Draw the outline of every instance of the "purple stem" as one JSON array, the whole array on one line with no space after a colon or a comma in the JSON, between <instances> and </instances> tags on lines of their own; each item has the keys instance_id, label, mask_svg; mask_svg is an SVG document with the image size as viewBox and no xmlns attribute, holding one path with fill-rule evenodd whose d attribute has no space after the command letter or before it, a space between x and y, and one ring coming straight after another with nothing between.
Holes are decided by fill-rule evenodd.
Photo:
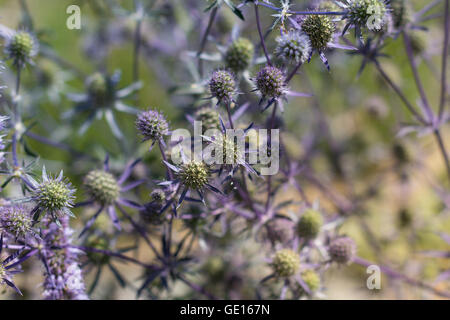
<instances>
[{"instance_id":1,"label":"purple stem","mask_svg":"<svg viewBox=\"0 0 450 320\"><path fill-rule=\"evenodd\" d=\"M421 287L422 288L431 291L437 295L444 297L450 298L450 292L445 291L437 289L431 285L419 280L416 280L394 270L386 266L378 265L381 271L389 277L394 279L398 279L403 281L413 286ZM362 258L356 257L353 262L362 266L367 267L371 265L377 265Z\"/></svg>"},{"instance_id":2,"label":"purple stem","mask_svg":"<svg viewBox=\"0 0 450 320\"><path fill-rule=\"evenodd\" d=\"M200 57L205 47L207 40L207 38L210 32L211 28L216 16L218 10L218 6L217 6L212 9L212 10L210 14L208 25L203 35L199 49L197 53L198 61L198 65L199 73L202 78L203 75L203 61Z\"/></svg>"},{"instance_id":3,"label":"purple stem","mask_svg":"<svg viewBox=\"0 0 450 320\"><path fill-rule=\"evenodd\" d=\"M443 114L444 107L447 93L447 69L448 51L450 31L449 32L450 27L449 10L449 4L450 0L446 0L445 5L445 9L444 32L444 41L442 59L442 68L441 89L439 109L439 119L441 119Z\"/></svg>"},{"instance_id":4,"label":"purple stem","mask_svg":"<svg viewBox=\"0 0 450 320\"><path fill-rule=\"evenodd\" d=\"M268 54L267 49L265 43L264 36L263 36L261 27L259 13L258 5L259 4L255 3L255 14L257 26L258 31L261 42L261 45L263 49L268 65L272 65L270 58Z\"/></svg>"}]
</instances>

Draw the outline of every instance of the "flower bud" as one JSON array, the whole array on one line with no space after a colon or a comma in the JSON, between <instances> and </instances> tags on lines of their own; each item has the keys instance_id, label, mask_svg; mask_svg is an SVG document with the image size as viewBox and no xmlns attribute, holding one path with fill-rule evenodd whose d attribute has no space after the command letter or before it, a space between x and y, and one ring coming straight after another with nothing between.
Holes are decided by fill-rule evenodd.
<instances>
[{"instance_id":1,"label":"flower bud","mask_svg":"<svg viewBox=\"0 0 450 320\"><path fill-rule=\"evenodd\" d=\"M9 39L7 41L5 45L5 53L9 59L13 59L15 66L23 66L27 62L34 56L36 55L39 47L38 43L34 36L30 33L26 31L18 31Z\"/></svg>"},{"instance_id":2,"label":"flower bud","mask_svg":"<svg viewBox=\"0 0 450 320\"><path fill-rule=\"evenodd\" d=\"M318 211L311 209L307 209L300 218L300 219L297 225L297 232L298 236L302 238L311 239L315 238L318 234L323 223L323 219L321 215Z\"/></svg>"},{"instance_id":3,"label":"flower bud","mask_svg":"<svg viewBox=\"0 0 450 320\"><path fill-rule=\"evenodd\" d=\"M211 129L216 129L220 130L221 126L220 120L219 117L219 113L213 109L208 107L207 107L197 110L195 114L195 120L197 121L201 121L202 123L202 129L203 133L208 130Z\"/></svg>"},{"instance_id":4,"label":"flower bud","mask_svg":"<svg viewBox=\"0 0 450 320\"><path fill-rule=\"evenodd\" d=\"M225 59L226 67L237 73L243 71L248 68L252 60L254 51L254 47L252 43L248 39L244 38L239 38L231 44L231 45L228 49L225 54Z\"/></svg>"},{"instance_id":5,"label":"flower bud","mask_svg":"<svg viewBox=\"0 0 450 320\"><path fill-rule=\"evenodd\" d=\"M92 170L85 176L83 184L88 194L101 204L110 204L117 200L120 192L120 188L115 177L111 173L101 170Z\"/></svg>"}]
</instances>

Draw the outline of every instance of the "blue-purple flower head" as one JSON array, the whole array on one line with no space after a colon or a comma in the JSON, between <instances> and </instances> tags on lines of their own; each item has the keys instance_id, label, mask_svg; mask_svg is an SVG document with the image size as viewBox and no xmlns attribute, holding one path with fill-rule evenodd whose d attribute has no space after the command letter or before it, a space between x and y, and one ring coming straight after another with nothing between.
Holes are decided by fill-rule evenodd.
<instances>
[{"instance_id":1,"label":"blue-purple flower head","mask_svg":"<svg viewBox=\"0 0 450 320\"><path fill-rule=\"evenodd\" d=\"M236 92L236 85L234 75L230 72L226 70L217 70L213 72L213 73L209 82L209 88L212 96L220 102L224 101L222 102L228 103L232 101L234 96Z\"/></svg>"},{"instance_id":2,"label":"blue-purple flower head","mask_svg":"<svg viewBox=\"0 0 450 320\"><path fill-rule=\"evenodd\" d=\"M169 133L169 128L167 120L163 114L155 110L146 110L148 111L141 112L138 116L135 124L137 129L143 138L144 141L149 140L156 141L160 141L163 137Z\"/></svg>"},{"instance_id":3,"label":"blue-purple flower head","mask_svg":"<svg viewBox=\"0 0 450 320\"><path fill-rule=\"evenodd\" d=\"M265 98L277 99L286 93L287 90L285 82L285 76L283 72L279 69L275 67L271 66L266 66L259 71L255 80L256 86L262 97Z\"/></svg>"},{"instance_id":4,"label":"blue-purple flower head","mask_svg":"<svg viewBox=\"0 0 450 320\"><path fill-rule=\"evenodd\" d=\"M42 181L39 183L32 181L34 188L32 192L32 198L37 204L35 210L35 218L39 217L40 213L47 213L51 215L54 220L56 220L60 217L66 215L73 216L71 209L73 206L75 197L73 195L75 190L67 180L63 176L63 172L61 171L57 178L47 175L45 167L44 166L42 174Z\"/></svg>"},{"instance_id":5,"label":"blue-purple flower head","mask_svg":"<svg viewBox=\"0 0 450 320\"><path fill-rule=\"evenodd\" d=\"M291 63L304 63L310 57L311 51L311 47L309 37L305 34L298 30L292 29L284 33L275 40L278 42L275 52L277 56L281 58L285 61Z\"/></svg>"},{"instance_id":6,"label":"blue-purple flower head","mask_svg":"<svg viewBox=\"0 0 450 320\"><path fill-rule=\"evenodd\" d=\"M329 246L328 252L331 260L340 264L347 264L351 262L355 258L356 254L356 244L354 240L350 237L342 236L332 240Z\"/></svg>"},{"instance_id":7,"label":"blue-purple flower head","mask_svg":"<svg viewBox=\"0 0 450 320\"><path fill-rule=\"evenodd\" d=\"M16 32L10 37L7 40L4 49L5 54L7 58L13 60L13 64L17 67L23 67L27 63L31 62L31 60L38 52L39 48L39 44L37 40L33 34L27 31L22 30Z\"/></svg>"},{"instance_id":8,"label":"blue-purple flower head","mask_svg":"<svg viewBox=\"0 0 450 320\"><path fill-rule=\"evenodd\" d=\"M30 209L22 204L17 204L15 205L8 205L0 207L0 228L8 233L14 237L23 239L27 237L32 231L32 220L30 216Z\"/></svg>"}]
</instances>

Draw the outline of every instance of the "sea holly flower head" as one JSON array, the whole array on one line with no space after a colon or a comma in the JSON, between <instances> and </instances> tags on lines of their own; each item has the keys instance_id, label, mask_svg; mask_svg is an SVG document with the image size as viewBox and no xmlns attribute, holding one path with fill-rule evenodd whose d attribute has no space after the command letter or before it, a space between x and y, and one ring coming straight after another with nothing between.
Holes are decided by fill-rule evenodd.
<instances>
[{"instance_id":1,"label":"sea holly flower head","mask_svg":"<svg viewBox=\"0 0 450 320\"><path fill-rule=\"evenodd\" d=\"M112 203L117 200L120 192L120 188L115 177L111 173L101 170L92 170L85 176L83 184L88 194L92 196L95 200L102 204L107 205Z\"/></svg>"},{"instance_id":2,"label":"sea holly flower head","mask_svg":"<svg viewBox=\"0 0 450 320\"><path fill-rule=\"evenodd\" d=\"M280 98L287 90L285 83L285 76L281 70L275 67L271 66L266 66L259 71L256 77L255 82L257 89L260 93L263 98L267 98L276 99Z\"/></svg>"},{"instance_id":3,"label":"sea holly flower head","mask_svg":"<svg viewBox=\"0 0 450 320\"><path fill-rule=\"evenodd\" d=\"M294 251L290 249L283 249L276 252L271 264L275 275L278 277L289 277L295 275L299 271L300 267L300 258L298 254Z\"/></svg>"},{"instance_id":4,"label":"sea holly flower head","mask_svg":"<svg viewBox=\"0 0 450 320\"><path fill-rule=\"evenodd\" d=\"M292 29L284 33L276 39L278 44L275 51L276 55L281 58L287 62L296 63L304 63L310 57L311 53L311 47L309 37L305 34L298 30Z\"/></svg>"},{"instance_id":5,"label":"sea holly flower head","mask_svg":"<svg viewBox=\"0 0 450 320\"><path fill-rule=\"evenodd\" d=\"M210 171L207 165L203 162L196 161L192 161L182 165L178 174L181 183L188 188L197 190L202 189L206 186L209 180L210 176Z\"/></svg>"},{"instance_id":6,"label":"sea holly flower head","mask_svg":"<svg viewBox=\"0 0 450 320\"><path fill-rule=\"evenodd\" d=\"M217 99L219 103L221 102L230 103L233 99L233 97L236 92L236 85L234 75L230 72L226 70L217 70L213 72L213 73L209 82L209 88L212 96Z\"/></svg>"},{"instance_id":7,"label":"sea holly flower head","mask_svg":"<svg viewBox=\"0 0 450 320\"><path fill-rule=\"evenodd\" d=\"M331 241L329 247L328 252L332 261L336 262L340 264L346 264L350 263L355 258L356 254L356 244L352 238L344 236L345 237L339 237Z\"/></svg>"},{"instance_id":8,"label":"sea holly flower head","mask_svg":"<svg viewBox=\"0 0 450 320\"><path fill-rule=\"evenodd\" d=\"M241 37L234 41L228 48L225 54L224 58L226 67L236 73L242 72L248 68L252 61L254 52L254 46L251 41L246 38Z\"/></svg>"},{"instance_id":9,"label":"sea holly flower head","mask_svg":"<svg viewBox=\"0 0 450 320\"><path fill-rule=\"evenodd\" d=\"M0 206L0 228L2 229L16 238L20 238L25 239L32 231L32 220L30 216L30 210L25 206L21 204L14 205L10 205Z\"/></svg>"},{"instance_id":10,"label":"sea holly flower head","mask_svg":"<svg viewBox=\"0 0 450 320\"><path fill-rule=\"evenodd\" d=\"M85 133L95 119L105 118L114 136L119 139L123 138L122 132L115 119L114 110L131 114L137 114L139 111L135 108L126 104L123 100L131 96L137 90L141 88L141 82L136 82L122 89L117 88L121 77L121 73L118 70L111 75L97 72L88 77L85 82L86 94L80 94L70 93L66 96L71 100L77 104L74 108L63 114L63 118L70 119L76 114L85 113L89 114L79 130L79 134Z\"/></svg>"},{"instance_id":11,"label":"sea holly flower head","mask_svg":"<svg viewBox=\"0 0 450 320\"><path fill-rule=\"evenodd\" d=\"M142 136L144 141L151 140L155 142L159 142L163 137L169 133L168 126L168 122L163 114L155 110L148 110L138 114L136 121L136 127L139 132Z\"/></svg>"},{"instance_id":12,"label":"sea holly flower head","mask_svg":"<svg viewBox=\"0 0 450 320\"><path fill-rule=\"evenodd\" d=\"M59 217L66 215L73 216L71 209L73 206L75 197L73 195L75 191L70 183L63 176L63 171L55 178L47 174L45 167L44 166L42 173L42 181L38 183L32 179L31 183L35 186L32 192L32 199L38 204L34 210L33 209L35 222L41 213L49 213L53 219L57 221Z\"/></svg>"},{"instance_id":13,"label":"sea holly flower head","mask_svg":"<svg viewBox=\"0 0 450 320\"><path fill-rule=\"evenodd\" d=\"M37 40L33 34L24 30L15 32L11 37L7 39L4 50L8 60L9 59L13 60L13 65L19 68L24 67L26 63L30 63L32 58L38 53L39 48L39 44Z\"/></svg>"},{"instance_id":14,"label":"sea holly flower head","mask_svg":"<svg viewBox=\"0 0 450 320\"><path fill-rule=\"evenodd\" d=\"M318 234L323 223L323 219L321 214L317 210L311 209L307 209L302 215L299 220L297 224L297 235L302 238L309 239L315 238Z\"/></svg>"},{"instance_id":15,"label":"sea holly flower head","mask_svg":"<svg viewBox=\"0 0 450 320\"><path fill-rule=\"evenodd\" d=\"M329 43L333 38L335 27L333 23L329 17L324 15L308 15L307 17L303 18L300 25L303 32L309 37L311 46L316 51L320 52L324 51L327 47Z\"/></svg>"}]
</instances>

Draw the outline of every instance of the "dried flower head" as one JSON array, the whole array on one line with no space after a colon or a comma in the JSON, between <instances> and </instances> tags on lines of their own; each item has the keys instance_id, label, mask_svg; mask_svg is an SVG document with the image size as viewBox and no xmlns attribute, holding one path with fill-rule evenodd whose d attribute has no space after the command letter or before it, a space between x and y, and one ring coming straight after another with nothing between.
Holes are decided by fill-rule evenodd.
<instances>
[{"instance_id":1,"label":"dried flower head","mask_svg":"<svg viewBox=\"0 0 450 320\"><path fill-rule=\"evenodd\" d=\"M256 86L263 98L271 98L276 99L280 97L284 94L286 90L285 81L285 77L282 71L276 67L270 66L266 66L258 72L256 79Z\"/></svg>"},{"instance_id":2,"label":"dried flower head","mask_svg":"<svg viewBox=\"0 0 450 320\"><path fill-rule=\"evenodd\" d=\"M340 237L335 239L330 243L328 251L332 261L342 264L346 264L352 261L356 254L356 244L352 238L346 237Z\"/></svg>"},{"instance_id":3,"label":"dried flower head","mask_svg":"<svg viewBox=\"0 0 450 320\"><path fill-rule=\"evenodd\" d=\"M277 251L272 261L272 267L274 272L276 276L281 277L289 277L295 275L298 271L300 267L300 258L297 253L290 249L284 249Z\"/></svg>"},{"instance_id":4,"label":"dried flower head","mask_svg":"<svg viewBox=\"0 0 450 320\"><path fill-rule=\"evenodd\" d=\"M17 238L24 238L29 235L32 229L32 220L30 216L30 210L23 205L19 204L17 205L9 205L0 207L0 227L7 232Z\"/></svg>"},{"instance_id":5,"label":"dried flower head","mask_svg":"<svg viewBox=\"0 0 450 320\"><path fill-rule=\"evenodd\" d=\"M323 218L319 212L313 209L307 209L300 218L297 227L297 235L302 238L310 239L315 238L318 234L323 223Z\"/></svg>"},{"instance_id":6,"label":"dried flower head","mask_svg":"<svg viewBox=\"0 0 450 320\"><path fill-rule=\"evenodd\" d=\"M93 170L88 173L84 179L83 184L88 194L101 204L110 204L117 200L120 192L120 188L115 177L111 173L101 170Z\"/></svg>"},{"instance_id":7,"label":"dried flower head","mask_svg":"<svg viewBox=\"0 0 450 320\"><path fill-rule=\"evenodd\" d=\"M180 180L183 185L189 188L196 189L196 190L201 189L206 186L210 177L210 173L209 169L205 163L196 161L192 161L182 165L179 172L178 171L178 176Z\"/></svg>"},{"instance_id":8,"label":"dried flower head","mask_svg":"<svg viewBox=\"0 0 450 320\"><path fill-rule=\"evenodd\" d=\"M301 30L309 37L312 49L316 50L320 52L324 50L332 39L335 30L335 26L329 17L322 15L308 15L301 23Z\"/></svg>"},{"instance_id":9,"label":"dried flower head","mask_svg":"<svg viewBox=\"0 0 450 320\"><path fill-rule=\"evenodd\" d=\"M13 64L17 67L23 67L26 63L30 62L33 57L37 54L39 47L38 42L34 35L27 31L16 31L11 37L7 39L4 50L6 55L8 59L13 59Z\"/></svg>"},{"instance_id":10,"label":"dried flower head","mask_svg":"<svg viewBox=\"0 0 450 320\"><path fill-rule=\"evenodd\" d=\"M223 101L228 104L232 100L236 90L236 86L233 74L228 71L224 70L218 70L213 72L212 76L209 82L209 88L212 95L215 98L220 102Z\"/></svg>"},{"instance_id":11,"label":"dried flower head","mask_svg":"<svg viewBox=\"0 0 450 320\"><path fill-rule=\"evenodd\" d=\"M288 62L303 63L308 59L311 53L311 47L309 37L305 34L297 30L292 29L287 32L276 38L278 44L275 51L276 55Z\"/></svg>"},{"instance_id":12,"label":"dried flower head","mask_svg":"<svg viewBox=\"0 0 450 320\"><path fill-rule=\"evenodd\" d=\"M273 243L281 243L283 244L287 242L292 239L294 226L291 220L286 219L282 218L272 219L266 224L267 234L268 239Z\"/></svg>"},{"instance_id":13,"label":"dried flower head","mask_svg":"<svg viewBox=\"0 0 450 320\"><path fill-rule=\"evenodd\" d=\"M230 69L236 73L241 72L247 69L251 62L253 58L254 51L254 47L251 41L245 38L239 38L233 42L229 47L226 52L224 57L225 61L226 67Z\"/></svg>"},{"instance_id":14,"label":"dried flower head","mask_svg":"<svg viewBox=\"0 0 450 320\"><path fill-rule=\"evenodd\" d=\"M155 110L147 110L139 114L136 120L136 127L142 136L144 141L151 140L155 142L160 141L164 135L168 135L168 122L163 114Z\"/></svg>"}]
</instances>

